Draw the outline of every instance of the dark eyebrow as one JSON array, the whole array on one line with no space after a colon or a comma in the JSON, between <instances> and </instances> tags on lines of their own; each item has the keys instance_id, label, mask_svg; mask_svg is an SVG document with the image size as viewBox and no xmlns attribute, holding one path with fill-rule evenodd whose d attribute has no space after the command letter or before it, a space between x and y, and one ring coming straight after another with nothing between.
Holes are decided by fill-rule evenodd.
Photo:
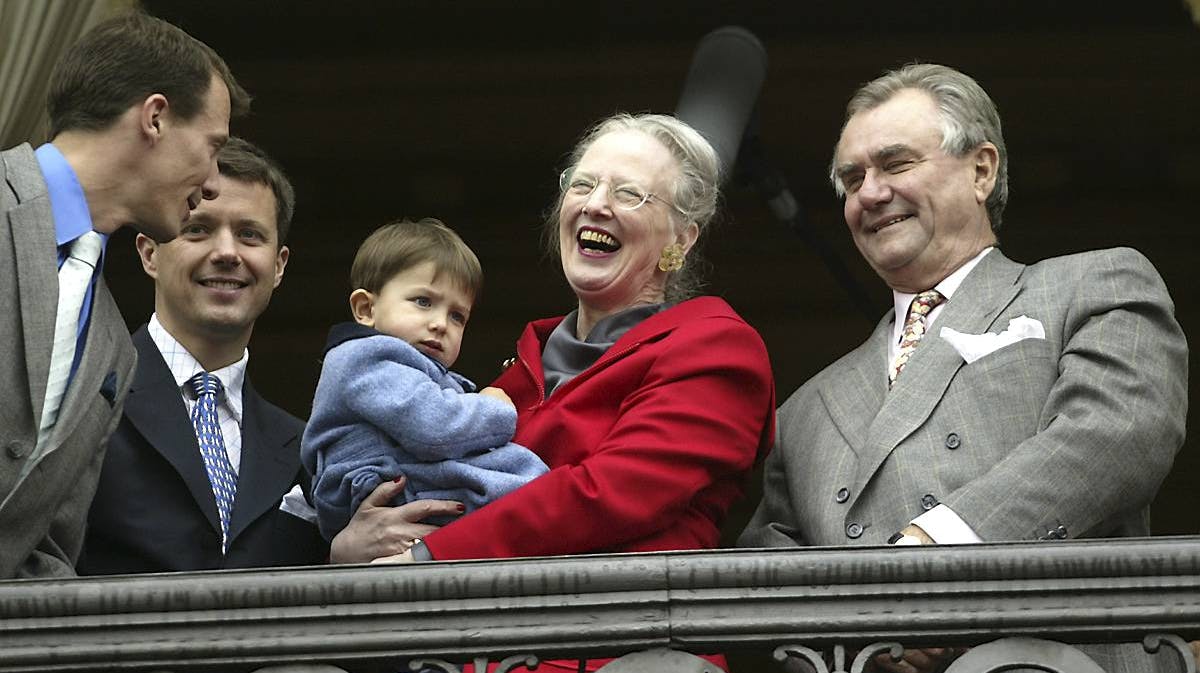
<instances>
[{"instance_id":1,"label":"dark eyebrow","mask_svg":"<svg viewBox=\"0 0 1200 673\"><path fill-rule=\"evenodd\" d=\"M848 162L838 165L833 172L838 180L843 180L846 176L859 170L861 170L858 164Z\"/></svg>"},{"instance_id":2,"label":"dark eyebrow","mask_svg":"<svg viewBox=\"0 0 1200 673\"><path fill-rule=\"evenodd\" d=\"M239 217L234 221L233 225L240 227L250 227L258 229L267 230L267 224L252 217Z\"/></svg>"},{"instance_id":3,"label":"dark eyebrow","mask_svg":"<svg viewBox=\"0 0 1200 673\"><path fill-rule=\"evenodd\" d=\"M913 152L912 148L903 144L892 144L879 149L872 153L872 159L877 163L882 163L901 154L909 153Z\"/></svg>"},{"instance_id":4,"label":"dark eyebrow","mask_svg":"<svg viewBox=\"0 0 1200 673\"><path fill-rule=\"evenodd\" d=\"M882 164L900 155L913 153L913 149L909 146L901 143L891 144L874 151L870 155L872 162L876 164ZM842 179L846 176L862 169L858 164L848 162L838 165L833 172L838 179Z\"/></svg>"}]
</instances>

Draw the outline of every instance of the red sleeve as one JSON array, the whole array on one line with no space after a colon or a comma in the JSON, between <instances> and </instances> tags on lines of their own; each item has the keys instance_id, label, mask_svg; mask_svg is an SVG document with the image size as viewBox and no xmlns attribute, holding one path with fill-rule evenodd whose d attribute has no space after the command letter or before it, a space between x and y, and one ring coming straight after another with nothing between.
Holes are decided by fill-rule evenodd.
<instances>
[{"instance_id":1,"label":"red sleeve","mask_svg":"<svg viewBox=\"0 0 1200 673\"><path fill-rule=\"evenodd\" d=\"M615 421L603 439L577 464L559 466L514 492L424 538L435 559L487 558L603 552L679 524L688 507L696 507L697 496L716 483L740 479L750 470L761 447L770 443L774 414L773 383L766 349L756 331L736 318L721 317L688 321L632 357L653 357L642 378L627 391L611 391L607 394L626 394ZM585 394L582 386L569 394Z\"/></svg>"}]
</instances>

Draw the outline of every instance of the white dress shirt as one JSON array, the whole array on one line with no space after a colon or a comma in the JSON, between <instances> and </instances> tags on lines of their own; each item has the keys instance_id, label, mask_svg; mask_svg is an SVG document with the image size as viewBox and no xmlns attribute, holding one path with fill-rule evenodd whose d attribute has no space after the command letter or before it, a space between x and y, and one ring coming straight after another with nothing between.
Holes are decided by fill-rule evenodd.
<instances>
[{"instance_id":1,"label":"white dress shirt","mask_svg":"<svg viewBox=\"0 0 1200 673\"><path fill-rule=\"evenodd\" d=\"M221 381L225 393L217 401L217 411L227 455L235 473L240 473L240 463L242 444L241 424L243 416L242 393L248 356L248 349L237 362L209 373ZM148 332L152 340L162 355L176 382L180 394L186 406L189 417L197 403L196 395L188 382L195 374L205 371L202 365L163 327L154 313L149 321Z\"/></svg>"}]
</instances>

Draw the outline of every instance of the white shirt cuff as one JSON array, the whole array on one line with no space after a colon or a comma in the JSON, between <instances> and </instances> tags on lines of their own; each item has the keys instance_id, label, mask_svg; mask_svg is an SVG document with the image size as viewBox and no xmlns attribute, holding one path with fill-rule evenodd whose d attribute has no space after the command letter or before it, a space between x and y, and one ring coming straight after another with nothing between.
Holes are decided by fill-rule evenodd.
<instances>
[{"instance_id":1,"label":"white shirt cuff","mask_svg":"<svg viewBox=\"0 0 1200 673\"><path fill-rule=\"evenodd\" d=\"M920 527L935 542L939 544L960 544L979 543L983 541L968 524L946 505L940 504L914 519L912 523Z\"/></svg>"},{"instance_id":2,"label":"white shirt cuff","mask_svg":"<svg viewBox=\"0 0 1200 673\"><path fill-rule=\"evenodd\" d=\"M291 490L284 495L279 509L299 518L313 525L317 525L317 514L315 509L307 501L304 496L301 486L297 484L293 486Z\"/></svg>"}]
</instances>

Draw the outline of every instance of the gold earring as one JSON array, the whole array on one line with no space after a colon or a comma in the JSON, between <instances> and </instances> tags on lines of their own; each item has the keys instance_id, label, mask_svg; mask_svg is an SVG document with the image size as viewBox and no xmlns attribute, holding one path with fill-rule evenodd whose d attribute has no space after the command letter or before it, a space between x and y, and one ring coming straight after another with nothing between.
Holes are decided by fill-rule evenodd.
<instances>
[{"instance_id":1,"label":"gold earring","mask_svg":"<svg viewBox=\"0 0 1200 673\"><path fill-rule=\"evenodd\" d=\"M685 256L681 245L677 243L665 247L662 252L658 263L658 267L661 271L668 272L672 272L680 270L683 266Z\"/></svg>"}]
</instances>

